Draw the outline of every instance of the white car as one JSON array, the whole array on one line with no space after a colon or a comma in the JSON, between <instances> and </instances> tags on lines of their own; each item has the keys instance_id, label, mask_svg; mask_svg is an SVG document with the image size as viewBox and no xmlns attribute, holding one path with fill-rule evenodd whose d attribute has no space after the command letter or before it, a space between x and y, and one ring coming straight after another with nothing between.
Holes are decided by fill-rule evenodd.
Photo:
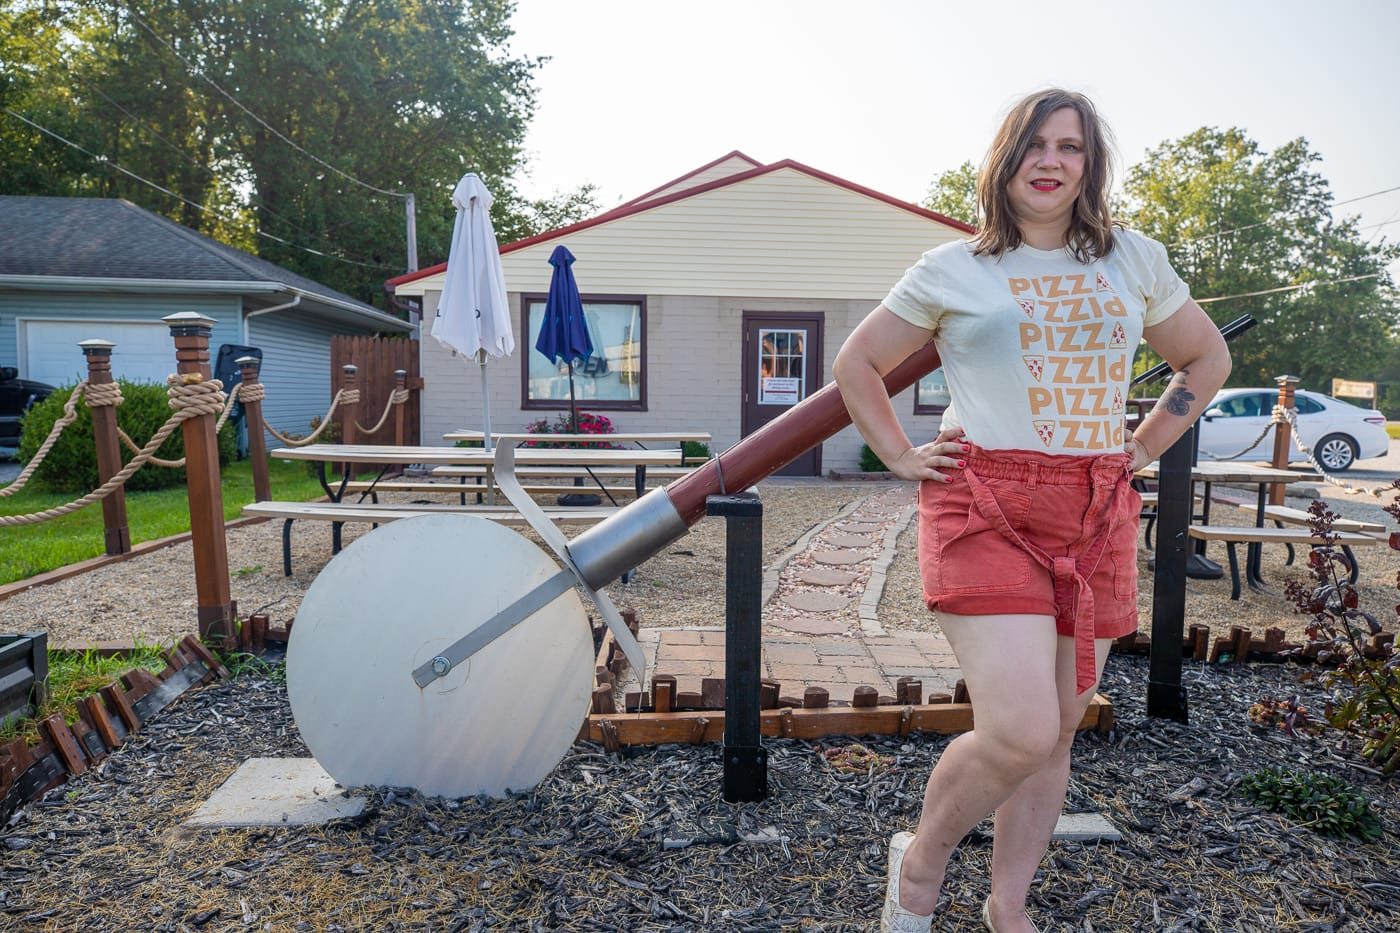
<instances>
[{"instance_id":1,"label":"white car","mask_svg":"<svg viewBox=\"0 0 1400 933\"><path fill-rule=\"evenodd\" d=\"M1389 451L1390 439L1385 429L1386 418L1378 411L1365 409L1317 392L1298 390L1296 396L1298 435L1327 473L1348 470L1356 460L1386 455ZM1278 390L1263 388L1233 388L1220 391L1199 420L1200 460L1232 458L1253 442L1268 425L1268 434L1240 460L1273 460L1274 427L1270 425L1273 409L1278 401ZM1290 438L1289 462L1307 462L1307 457Z\"/></svg>"}]
</instances>

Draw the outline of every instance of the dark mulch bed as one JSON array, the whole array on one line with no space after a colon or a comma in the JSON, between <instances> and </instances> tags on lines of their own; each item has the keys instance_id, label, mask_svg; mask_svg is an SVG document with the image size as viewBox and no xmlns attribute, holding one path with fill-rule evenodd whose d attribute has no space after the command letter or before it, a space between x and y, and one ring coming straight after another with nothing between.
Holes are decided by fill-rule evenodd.
<instances>
[{"instance_id":1,"label":"dark mulch bed","mask_svg":"<svg viewBox=\"0 0 1400 933\"><path fill-rule=\"evenodd\" d=\"M926 773L946 739L925 737L867 742L894 765L875 775L835 768L822 750L851 746L849 740L771 741L770 799L760 804L723 804L716 746L651 748L623 758L580 744L538 789L513 799L448 801L378 788L363 818L322 827L191 832L180 825L247 756L304 756L281 683L246 675L191 693L96 769L24 810L0 836L0 928L55 931L300 930L874 930L883 894L886 839L914 822ZM1188 726L1144 717L1146 660L1116 656L1103 684L1116 706L1118 726L1112 735L1085 734L1078 741L1069 808L1102 811L1125 833L1119 844L1053 844L1031 910L1043 930L1384 931L1400 929L1400 865L1394 784L1316 739L1295 739L1248 722L1245 709L1263 694L1287 695L1297 689L1297 668L1274 665L1187 669L1192 721ZM1377 843L1328 839L1247 804L1235 789L1240 776L1269 765L1336 774L1380 804L1388 832ZM951 908L935 929L973 930L987 884L990 840L974 832L950 869Z\"/></svg>"}]
</instances>

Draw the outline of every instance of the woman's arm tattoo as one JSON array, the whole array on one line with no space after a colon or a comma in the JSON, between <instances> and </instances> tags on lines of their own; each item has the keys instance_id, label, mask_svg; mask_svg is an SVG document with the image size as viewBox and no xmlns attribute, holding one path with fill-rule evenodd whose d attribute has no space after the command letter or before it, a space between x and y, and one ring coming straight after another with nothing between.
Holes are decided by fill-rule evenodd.
<instances>
[{"instance_id":1,"label":"woman's arm tattoo","mask_svg":"<svg viewBox=\"0 0 1400 933\"><path fill-rule=\"evenodd\" d=\"M1190 403L1195 401L1196 397L1185 384L1184 377L1189 375L1189 370L1181 369L1175 376L1172 384L1163 395L1161 402L1169 413L1183 417L1189 414ZM1176 385L1177 379L1181 379L1181 383Z\"/></svg>"}]
</instances>

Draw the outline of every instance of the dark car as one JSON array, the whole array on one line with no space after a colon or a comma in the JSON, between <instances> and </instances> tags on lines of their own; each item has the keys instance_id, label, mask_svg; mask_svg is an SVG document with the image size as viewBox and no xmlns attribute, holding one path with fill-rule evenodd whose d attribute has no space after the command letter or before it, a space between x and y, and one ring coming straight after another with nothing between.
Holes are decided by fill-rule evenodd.
<instances>
[{"instance_id":1,"label":"dark car","mask_svg":"<svg viewBox=\"0 0 1400 933\"><path fill-rule=\"evenodd\" d=\"M18 448L20 432L20 418L31 406L49 395L56 387L44 383L18 378L18 370L13 367L0 367L0 448Z\"/></svg>"}]
</instances>

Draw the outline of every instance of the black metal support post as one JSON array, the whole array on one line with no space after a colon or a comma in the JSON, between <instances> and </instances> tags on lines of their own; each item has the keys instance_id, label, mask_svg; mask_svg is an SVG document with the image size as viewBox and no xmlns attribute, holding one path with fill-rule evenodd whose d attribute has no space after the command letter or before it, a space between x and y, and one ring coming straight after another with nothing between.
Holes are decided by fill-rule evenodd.
<instances>
[{"instance_id":1,"label":"black metal support post","mask_svg":"<svg viewBox=\"0 0 1400 933\"><path fill-rule=\"evenodd\" d=\"M767 797L767 759L761 743L760 719L762 566L762 504L756 493L741 493L730 495L711 495L706 498L706 515L726 518L726 682L723 781L723 798L729 802L753 802Z\"/></svg>"},{"instance_id":2,"label":"black metal support post","mask_svg":"<svg viewBox=\"0 0 1400 933\"><path fill-rule=\"evenodd\" d=\"M1193 507L1191 468L1194 427L1175 443L1159 460L1157 533L1152 611L1152 632L1147 707L1148 715L1184 722L1188 720L1187 698L1182 683L1182 670L1187 554L1189 541L1187 532Z\"/></svg>"}]
</instances>

